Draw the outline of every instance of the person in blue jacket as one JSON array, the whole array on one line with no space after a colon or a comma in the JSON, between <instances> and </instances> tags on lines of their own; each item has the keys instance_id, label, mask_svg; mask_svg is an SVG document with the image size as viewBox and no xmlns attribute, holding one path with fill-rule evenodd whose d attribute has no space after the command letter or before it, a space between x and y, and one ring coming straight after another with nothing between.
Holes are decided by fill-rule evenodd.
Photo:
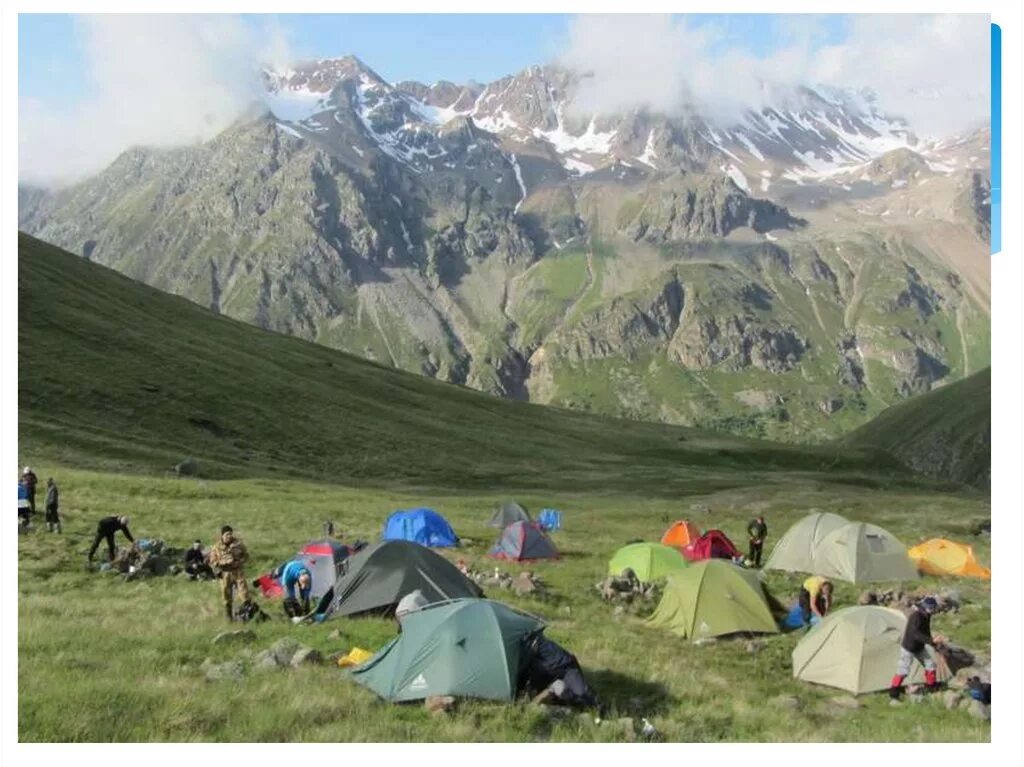
<instances>
[{"instance_id":1,"label":"person in blue jacket","mask_svg":"<svg viewBox=\"0 0 1024 767\"><path fill-rule=\"evenodd\" d=\"M310 601L312 582L311 574L301 560L293 560L280 567L276 575L285 591L284 609L289 618L293 618L309 614L311 607ZM296 598L296 587L298 591L298 598Z\"/></svg>"}]
</instances>

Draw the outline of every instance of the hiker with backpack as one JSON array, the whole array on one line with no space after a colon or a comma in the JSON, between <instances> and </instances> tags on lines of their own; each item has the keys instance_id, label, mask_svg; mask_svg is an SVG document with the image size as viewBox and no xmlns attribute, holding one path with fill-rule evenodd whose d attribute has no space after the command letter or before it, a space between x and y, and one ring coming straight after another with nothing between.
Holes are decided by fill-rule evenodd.
<instances>
[{"instance_id":1,"label":"hiker with backpack","mask_svg":"<svg viewBox=\"0 0 1024 767\"><path fill-rule=\"evenodd\" d=\"M62 533L62 526L59 514L59 492L56 484L52 477L47 479L47 487L45 499L45 519L48 531L53 532Z\"/></svg>"},{"instance_id":2,"label":"hiker with backpack","mask_svg":"<svg viewBox=\"0 0 1024 767\"><path fill-rule=\"evenodd\" d=\"M749 545L748 558L755 567L760 568L763 546L768 533L768 529L764 517L759 515L748 524L747 530L749 538Z\"/></svg>"},{"instance_id":3,"label":"hiker with backpack","mask_svg":"<svg viewBox=\"0 0 1024 767\"><path fill-rule=\"evenodd\" d=\"M106 540L108 551L108 561L114 561L116 554L116 549L113 536L120 530L130 543L135 542L128 528L129 517L123 516L108 516L100 520L97 526L95 537L88 554L88 563L91 565L95 552L101 541Z\"/></svg>"},{"instance_id":4,"label":"hiker with backpack","mask_svg":"<svg viewBox=\"0 0 1024 767\"><path fill-rule=\"evenodd\" d=\"M918 660L924 668L926 689L931 692L938 688L936 665L926 650L929 645L941 653L947 640L941 635L933 636L931 632L931 618L938 609L938 601L930 596L913 605L901 640L899 656L896 672L891 681L890 688L890 697L893 702L899 701L903 688L903 682L910 672L913 660Z\"/></svg>"},{"instance_id":5,"label":"hiker with backpack","mask_svg":"<svg viewBox=\"0 0 1024 767\"><path fill-rule=\"evenodd\" d=\"M248 562L249 554L242 540L234 535L233 528L229 525L223 525L220 538L210 551L209 563L220 581L221 595L228 621L234 621L233 598L236 591L241 599L243 610L250 610L251 601L249 591L249 586L244 574L244 565Z\"/></svg>"},{"instance_id":6,"label":"hiker with backpack","mask_svg":"<svg viewBox=\"0 0 1024 767\"><path fill-rule=\"evenodd\" d=\"M310 612L311 608L310 600L312 584L312 575L305 565L300 559L290 561L276 570L273 574L280 582L285 591L285 597L283 607L286 614L289 618L300 618ZM296 596L296 588L298 588L298 600Z\"/></svg>"}]
</instances>

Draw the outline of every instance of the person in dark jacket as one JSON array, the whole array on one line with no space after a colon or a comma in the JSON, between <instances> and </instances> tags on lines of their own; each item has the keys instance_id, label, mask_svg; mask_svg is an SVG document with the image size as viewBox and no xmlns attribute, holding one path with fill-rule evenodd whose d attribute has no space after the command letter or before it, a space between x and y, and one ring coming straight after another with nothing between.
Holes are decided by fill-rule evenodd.
<instances>
[{"instance_id":1,"label":"person in dark jacket","mask_svg":"<svg viewBox=\"0 0 1024 767\"><path fill-rule=\"evenodd\" d=\"M523 651L524 663L520 687L528 692L541 691L532 700L539 703L554 699L562 703L593 708L599 704L596 696L586 681L576 658L558 644L544 636L542 632L537 632L525 640Z\"/></svg>"},{"instance_id":2,"label":"person in dark jacket","mask_svg":"<svg viewBox=\"0 0 1024 767\"><path fill-rule=\"evenodd\" d=\"M31 470L29 466L24 466L21 482L26 488L28 495L30 514L35 515L35 500L36 488L38 481L36 474Z\"/></svg>"},{"instance_id":3,"label":"person in dark jacket","mask_svg":"<svg viewBox=\"0 0 1024 767\"><path fill-rule=\"evenodd\" d=\"M212 569L207 561L207 555L203 550L201 540L195 540L189 549L187 549L184 555L184 571L191 580L204 579L213 579L215 576Z\"/></svg>"},{"instance_id":4,"label":"person in dark jacket","mask_svg":"<svg viewBox=\"0 0 1024 767\"><path fill-rule=\"evenodd\" d=\"M768 529L764 517L759 515L748 524L747 530L749 538L749 546L748 559L752 562L755 567L761 568L761 560L764 541L768 533Z\"/></svg>"},{"instance_id":5,"label":"person in dark jacket","mask_svg":"<svg viewBox=\"0 0 1024 767\"><path fill-rule=\"evenodd\" d=\"M898 700L902 692L904 680L910 672L913 660L916 659L924 666L926 686L930 692L937 688L937 678L936 665L927 651L926 647L942 648L946 639L941 636L932 637L930 622L938 607L937 601L932 597L927 597L914 605L910 614L901 640L899 657L896 673L891 680L890 693L891 700Z\"/></svg>"},{"instance_id":6,"label":"person in dark jacket","mask_svg":"<svg viewBox=\"0 0 1024 767\"><path fill-rule=\"evenodd\" d=\"M122 531L128 541L134 543L134 539L128 528L128 516L109 516L100 520L97 526L96 534L88 555L88 560L90 564L101 541L105 539L107 543L109 561L113 561L116 553L114 538L115 532Z\"/></svg>"},{"instance_id":7,"label":"person in dark jacket","mask_svg":"<svg viewBox=\"0 0 1024 767\"><path fill-rule=\"evenodd\" d=\"M48 478L45 500L45 519L48 531L53 532L62 533L62 526L59 514L59 493L58 488L53 478Z\"/></svg>"}]
</instances>

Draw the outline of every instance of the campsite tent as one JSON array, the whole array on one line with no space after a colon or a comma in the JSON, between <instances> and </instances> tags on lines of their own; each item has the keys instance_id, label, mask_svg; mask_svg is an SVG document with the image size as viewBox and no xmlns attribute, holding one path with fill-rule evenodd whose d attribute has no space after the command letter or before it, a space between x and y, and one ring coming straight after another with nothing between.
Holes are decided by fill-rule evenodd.
<instances>
[{"instance_id":1,"label":"campsite tent","mask_svg":"<svg viewBox=\"0 0 1024 767\"><path fill-rule=\"evenodd\" d=\"M542 620L497 602L483 599L459 599L429 606L409 614L403 619L402 632L370 659L352 671L353 679L390 702L407 701L442 695L510 701L516 697L524 639L543 628Z\"/></svg>"},{"instance_id":2,"label":"campsite tent","mask_svg":"<svg viewBox=\"0 0 1024 767\"><path fill-rule=\"evenodd\" d=\"M632 569L640 581L645 583L664 578L672 572L685 568L689 563L677 549L660 544L643 542L631 544L619 549L610 560L608 571L610 575L619 575L627 568Z\"/></svg>"},{"instance_id":3,"label":"campsite tent","mask_svg":"<svg viewBox=\"0 0 1024 767\"><path fill-rule=\"evenodd\" d=\"M388 541L366 547L346 560L334 586L330 601L320 612L344 616L371 611L393 609L404 595L418 589L430 603L462 597L480 597L482 593L479 587L447 560L424 546L408 541Z\"/></svg>"},{"instance_id":4,"label":"campsite tent","mask_svg":"<svg viewBox=\"0 0 1024 767\"><path fill-rule=\"evenodd\" d=\"M696 541L701 535L699 528L694 523L687 521L676 521L665 533L661 540L663 544L676 547L680 549Z\"/></svg>"},{"instance_id":5,"label":"campsite tent","mask_svg":"<svg viewBox=\"0 0 1024 767\"><path fill-rule=\"evenodd\" d=\"M532 521L530 516L526 509L514 501L508 501L498 504L488 522L488 526L504 529L509 525L515 522L522 521L528 522Z\"/></svg>"},{"instance_id":6,"label":"campsite tent","mask_svg":"<svg viewBox=\"0 0 1024 767\"><path fill-rule=\"evenodd\" d=\"M538 516L538 522L544 531L561 530L561 511L551 508L543 508Z\"/></svg>"},{"instance_id":7,"label":"campsite tent","mask_svg":"<svg viewBox=\"0 0 1024 767\"><path fill-rule=\"evenodd\" d=\"M557 558L559 554L557 548L537 523L518 521L505 528L488 554L499 559L514 560L518 561Z\"/></svg>"},{"instance_id":8,"label":"campsite tent","mask_svg":"<svg viewBox=\"0 0 1024 767\"><path fill-rule=\"evenodd\" d=\"M855 583L891 580L907 580L916 578L917 574L904 545L889 532L878 526L861 522L851 522L835 514L817 513L808 516L790 528L772 551L764 568L796 572L806 572Z\"/></svg>"},{"instance_id":9,"label":"campsite tent","mask_svg":"<svg viewBox=\"0 0 1024 767\"><path fill-rule=\"evenodd\" d=\"M666 628L685 638L711 637L739 632L764 633L779 633L771 613L763 587L756 572L720 559L708 559L669 575L663 597L656 610L648 620L649 625Z\"/></svg>"},{"instance_id":10,"label":"campsite tent","mask_svg":"<svg viewBox=\"0 0 1024 767\"><path fill-rule=\"evenodd\" d=\"M458 545L458 537L446 519L434 510L426 508L415 508L417 509L395 511L385 522L382 537L385 541L401 540L412 541L429 547L452 547Z\"/></svg>"},{"instance_id":11,"label":"campsite tent","mask_svg":"<svg viewBox=\"0 0 1024 767\"><path fill-rule=\"evenodd\" d=\"M689 561L697 561L715 558L731 559L742 555L726 535L721 530L710 530L696 540L683 547L682 552Z\"/></svg>"},{"instance_id":12,"label":"campsite tent","mask_svg":"<svg viewBox=\"0 0 1024 767\"><path fill-rule=\"evenodd\" d=\"M907 620L902 612L881 606L855 606L842 609L828 615L804 636L792 652L793 674L796 679L842 689L854 694L865 693L887 689L898 662L900 642ZM912 683L923 683L923 666L914 659L908 681ZM937 663L940 682L948 677L946 665ZM932 648L927 650L935 657Z\"/></svg>"},{"instance_id":13,"label":"campsite tent","mask_svg":"<svg viewBox=\"0 0 1024 767\"><path fill-rule=\"evenodd\" d=\"M991 579L991 570L978 562L971 546L940 538L936 538L924 542L908 550L908 555L915 564L919 572L931 575L955 575L987 579Z\"/></svg>"},{"instance_id":14,"label":"campsite tent","mask_svg":"<svg viewBox=\"0 0 1024 767\"><path fill-rule=\"evenodd\" d=\"M349 555L349 547L334 539L322 539L308 542L296 554L295 559L302 561L311 574L311 597L317 600L326 593L334 584L341 570L342 564Z\"/></svg>"}]
</instances>

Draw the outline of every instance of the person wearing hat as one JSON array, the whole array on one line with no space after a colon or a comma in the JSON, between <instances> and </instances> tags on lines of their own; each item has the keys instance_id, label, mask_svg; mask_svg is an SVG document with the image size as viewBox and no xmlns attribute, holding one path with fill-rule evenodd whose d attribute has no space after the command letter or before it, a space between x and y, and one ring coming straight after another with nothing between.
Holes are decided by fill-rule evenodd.
<instances>
[{"instance_id":1,"label":"person wearing hat","mask_svg":"<svg viewBox=\"0 0 1024 767\"><path fill-rule=\"evenodd\" d=\"M220 581L221 595L228 621L234 621L233 599L236 589L242 601L242 606L247 607L251 601L249 591L249 586L244 574L244 566L250 557L243 542L235 536L231 525L226 525L221 528L220 538L212 548L209 557L209 562Z\"/></svg>"},{"instance_id":2,"label":"person wearing hat","mask_svg":"<svg viewBox=\"0 0 1024 767\"><path fill-rule=\"evenodd\" d=\"M277 570L274 575L280 582L285 591L284 609L286 614L289 618L301 617L309 613L311 609L310 599L312 584L312 575L302 560L295 559L288 562ZM296 596L296 587L298 591L298 600Z\"/></svg>"},{"instance_id":3,"label":"person wearing hat","mask_svg":"<svg viewBox=\"0 0 1024 767\"><path fill-rule=\"evenodd\" d=\"M937 675L935 663L927 651L928 645L940 650L945 644L945 636L932 636L930 623L932 615L938 610L938 602L930 595L914 605L909 616L901 641L896 673L891 680L890 689L890 698L894 701L898 701L902 692L904 680L910 672L913 659L919 660L925 670L925 681L928 691L934 691L937 687Z\"/></svg>"},{"instance_id":4,"label":"person wearing hat","mask_svg":"<svg viewBox=\"0 0 1024 767\"><path fill-rule=\"evenodd\" d=\"M35 515L35 500L36 488L38 481L36 474L31 470L29 466L25 466L22 473L21 482L26 489L28 497L30 514Z\"/></svg>"},{"instance_id":5,"label":"person wearing hat","mask_svg":"<svg viewBox=\"0 0 1024 767\"><path fill-rule=\"evenodd\" d=\"M134 539L128 529L129 517L123 516L109 516L100 520L97 526L95 537L88 554L88 561L91 565L96 550L102 540L106 539L108 551L108 560L113 562L116 552L114 538L116 532L122 531L128 541L134 543Z\"/></svg>"}]
</instances>

